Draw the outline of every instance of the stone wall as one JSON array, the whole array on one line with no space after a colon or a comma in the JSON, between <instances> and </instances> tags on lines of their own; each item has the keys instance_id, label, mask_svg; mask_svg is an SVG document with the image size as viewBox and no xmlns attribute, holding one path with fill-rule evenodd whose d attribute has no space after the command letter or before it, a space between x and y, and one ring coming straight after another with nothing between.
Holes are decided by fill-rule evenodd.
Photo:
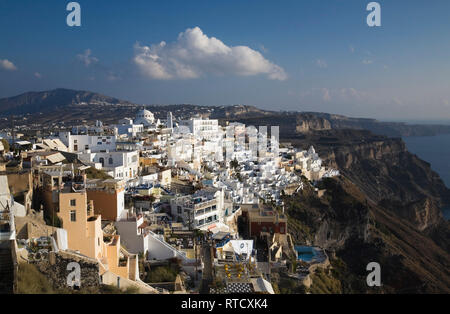
<instances>
[{"instance_id":1,"label":"stone wall","mask_svg":"<svg viewBox=\"0 0 450 314\"><path fill-rule=\"evenodd\" d=\"M21 171L23 172L11 173L7 173L8 179L8 183L10 190L11 194L13 194L16 199L19 199L19 203L22 203L25 207L27 211L31 208L33 196L33 179L30 171Z\"/></svg>"},{"instance_id":2,"label":"stone wall","mask_svg":"<svg viewBox=\"0 0 450 314\"><path fill-rule=\"evenodd\" d=\"M89 287L94 288L100 288L100 283L99 266L98 261L75 254L59 251L61 252L49 252L49 254L41 257L40 261L32 260L29 261L37 266L40 272L47 276L53 284L54 288L59 289L71 288L67 284L67 278L73 269L67 270L67 265L72 262L76 262L80 265L81 275L80 279L81 281L81 288L85 288Z\"/></svg>"}]
</instances>

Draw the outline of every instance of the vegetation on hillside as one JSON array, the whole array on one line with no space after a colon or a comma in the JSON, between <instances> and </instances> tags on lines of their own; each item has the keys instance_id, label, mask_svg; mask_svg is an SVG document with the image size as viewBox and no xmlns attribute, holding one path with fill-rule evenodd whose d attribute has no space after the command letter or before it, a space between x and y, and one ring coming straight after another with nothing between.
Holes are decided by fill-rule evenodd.
<instances>
[{"instance_id":1,"label":"vegetation on hillside","mask_svg":"<svg viewBox=\"0 0 450 314\"><path fill-rule=\"evenodd\" d=\"M112 177L102 170L96 169L92 167L91 167L86 170L86 174L88 179L100 179L104 180L108 179L112 179Z\"/></svg>"},{"instance_id":2,"label":"vegetation on hillside","mask_svg":"<svg viewBox=\"0 0 450 314\"><path fill-rule=\"evenodd\" d=\"M41 273L35 265L26 263L20 263L18 269L17 293L20 294L134 294L138 293L138 289L133 287L129 287L125 289L121 289L111 285L102 285L98 288L88 287L90 288L82 288L79 290L75 290L70 288L64 289L55 289L49 279L45 275Z\"/></svg>"},{"instance_id":3,"label":"vegetation on hillside","mask_svg":"<svg viewBox=\"0 0 450 314\"><path fill-rule=\"evenodd\" d=\"M309 293L314 294L341 294L342 292L341 286L341 282L330 274L327 270L321 269L317 269L314 274L311 274L312 284L308 291Z\"/></svg>"}]
</instances>

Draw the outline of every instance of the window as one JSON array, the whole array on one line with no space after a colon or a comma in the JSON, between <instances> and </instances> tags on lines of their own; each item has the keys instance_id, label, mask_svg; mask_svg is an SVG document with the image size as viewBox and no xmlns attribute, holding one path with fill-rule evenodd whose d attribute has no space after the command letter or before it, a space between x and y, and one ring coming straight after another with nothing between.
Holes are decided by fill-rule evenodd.
<instances>
[{"instance_id":1,"label":"window","mask_svg":"<svg viewBox=\"0 0 450 314\"><path fill-rule=\"evenodd\" d=\"M70 206L76 206L76 199L71 199L70 202Z\"/></svg>"},{"instance_id":2,"label":"window","mask_svg":"<svg viewBox=\"0 0 450 314\"><path fill-rule=\"evenodd\" d=\"M70 220L73 222L77 221L76 220L76 210L71 210L70 213Z\"/></svg>"},{"instance_id":3,"label":"window","mask_svg":"<svg viewBox=\"0 0 450 314\"><path fill-rule=\"evenodd\" d=\"M110 165L113 164L113 159L111 156L108 161Z\"/></svg>"},{"instance_id":4,"label":"window","mask_svg":"<svg viewBox=\"0 0 450 314\"><path fill-rule=\"evenodd\" d=\"M88 150L89 149L89 145L85 145L85 150Z\"/></svg>"},{"instance_id":5,"label":"window","mask_svg":"<svg viewBox=\"0 0 450 314\"><path fill-rule=\"evenodd\" d=\"M177 213L180 214L182 213L182 207L181 206L177 206Z\"/></svg>"},{"instance_id":6,"label":"window","mask_svg":"<svg viewBox=\"0 0 450 314\"><path fill-rule=\"evenodd\" d=\"M99 161L102 165L103 168L104 166L104 159L102 156L100 159L99 157Z\"/></svg>"}]
</instances>

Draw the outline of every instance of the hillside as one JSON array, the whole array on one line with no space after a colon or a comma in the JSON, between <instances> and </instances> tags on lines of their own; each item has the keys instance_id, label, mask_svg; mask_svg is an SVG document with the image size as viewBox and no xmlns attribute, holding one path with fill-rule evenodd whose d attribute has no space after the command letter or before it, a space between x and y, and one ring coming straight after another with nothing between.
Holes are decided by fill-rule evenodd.
<instances>
[{"instance_id":1,"label":"hillside","mask_svg":"<svg viewBox=\"0 0 450 314\"><path fill-rule=\"evenodd\" d=\"M333 114L313 112L292 112L272 111L260 109L254 106L242 105L218 106L202 106L191 104L157 105L142 105L92 92L59 88L51 91L29 92L17 96L0 99L0 129L11 127L11 115L14 115L14 125L32 125L50 127L66 127L95 122L95 120L101 120L106 123L114 123L123 117L134 117L138 109L144 106L155 114L156 118L165 119L168 111L171 111L176 119L186 119L194 113L224 121L240 121L248 125L279 125L282 136L287 137L316 131L332 129L350 129L369 130L374 133L393 137L434 135L446 133L450 133L450 125L413 125L395 122L381 122L374 119L354 118ZM276 111L277 106L273 106Z\"/></svg>"},{"instance_id":2,"label":"hillside","mask_svg":"<svg viewBox=\"0 0 450 314\"><path fill-rule=\"evenodd\" d=\"M130 104L129 102L123 101L112 97L106 96L96 93L85 91L79 91L59 88L50 91L36 92L29 92L13 97L0 99L0 115L33 113L39 112L46 113L55 110L64 110L72 105L85 103L88 104Z\"/></svg>"},{"instance_id":3,"label":"hillside","mask_svg":"<svg viewBox=\"0 0 450 314\"><path fill-rule=\"evenodd\" d=\"M336 269L335 275L341 280L346 292L367 292L367 287L357 284L364 280L365 266L370 260L379 262L383 270L384 292L450 292L450 223L443 218L441 208L450 204L450 192L436 173L431 170L430 165L407 151L402 140L375 135L367 131L357 130L324 130L310 132L289 140L296 146L307 148L312 143L328 165L339 169L342 175L339 179L325 181L321 187L327 190L325 196L319 199L311 190L306 189L301 194L286 198L286 208L291 220L291 231L300 243L304 242L324 247L336 253L337 258L334 262Z\"/></svg>"}]
</instances>

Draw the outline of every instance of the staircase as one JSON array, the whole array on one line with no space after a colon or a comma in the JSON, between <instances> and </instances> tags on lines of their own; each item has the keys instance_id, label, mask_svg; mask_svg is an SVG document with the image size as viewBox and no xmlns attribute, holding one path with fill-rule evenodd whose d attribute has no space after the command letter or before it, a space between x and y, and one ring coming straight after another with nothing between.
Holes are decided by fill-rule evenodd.
<instances>
[{"instance_id":1,"label":"staircase","mask_svg":"<svg viewBox=\"0 0 450 314\"><path fill-rule=\"evenodd\" d=\"M1 247L0 250L0 294L13 294L14 274L14 269L12 256L10 247L6 248Z\"/></svg>"}]
</instances>

